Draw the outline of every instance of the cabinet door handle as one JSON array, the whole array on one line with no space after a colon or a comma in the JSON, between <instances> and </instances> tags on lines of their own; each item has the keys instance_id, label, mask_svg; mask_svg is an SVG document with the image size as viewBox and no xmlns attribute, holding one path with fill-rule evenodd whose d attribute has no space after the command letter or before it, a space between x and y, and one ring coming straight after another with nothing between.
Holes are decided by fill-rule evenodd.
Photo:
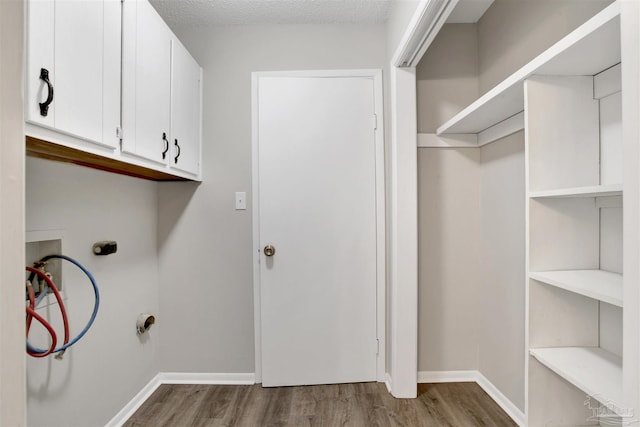
<instances>
[{"instance_id":1,"label":"cabinet door handle","mask_svg":"<svg viewBox=\"0 0 640 427\"><path fill-rule=\"evenodd\" d=\"M39 103L40 111L41 116L45 117L48 115L48 111L49 105L53 102L54 94L54 88L52 84L49 79L49 73L47 69L41 67L41 70L39 78L47 84L47 98L45 102Z\"/></svg>"},{"instance_id":2,"label":"cabinet door handle","mask_svg":"<svg viewBox=\"0 0 640 427\"><path fill-rule=\"evenodd\" d=\"M174 145L177 149L177 153L174 159L174 162L177 164L179 156L180 156L181 152L180 145L179 147L178 141L176 138L174 141Z\"/></svg>"},{"instance_id":3,"label":"cabinet door handle","mask_svg":"<svg viewBox=\"0 0 640 427\"><path fill-rule=\"evenodd\" d=\"M162 153L162 159L164 160L169 149L169 142L165 133L163 131L162 138L164 142L164 150Z\"/></svg>"}]
</instances>

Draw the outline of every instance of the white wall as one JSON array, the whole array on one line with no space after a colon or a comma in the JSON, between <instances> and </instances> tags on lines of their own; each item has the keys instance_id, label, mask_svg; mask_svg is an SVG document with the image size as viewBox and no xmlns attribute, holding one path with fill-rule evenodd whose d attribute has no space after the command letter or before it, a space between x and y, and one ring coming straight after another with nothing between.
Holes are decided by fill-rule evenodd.
<instances>
[{"instance_id":1,"label":"white wall","mask_svg":"<svg viewBox=\"0 0 640 427\"><path fill-rule=\"evenodd\" d=\"M612 2L613 0L496 0L479 21L478 28L479 84L481 93L485 93L546 49Z\"/></svg>"},{"instance_id":2,"label":"white wall","mask_svg":"<svg viewBox=\"0 0 640 427\"><path fill-rule=\"evenodd\" d=\"M520 132L480 148L480 220L481 234L479 252L480 285L478 302L479 314L478 333L479 352L478 369L520 409L524 410L525 315L525 191L524 168L524 133Z\"/></svg>"},{"instance_id":3,"label":"white wall","mask_svg":"<svg viewBox=\"0 0 640 427\"><path fill-rule=\"evenodd\" d=\"M159 371L156 361L158 338L166 319L159 315L157 324L143 337L136 336L135 321L140 312L159 313L158 297L159 287L157 249L157 183L72 165L27 157L26 168L26 230L63 230L62 248L64 253L82 263L93 273L100 288L101 304L96 321L85 337L65 353L64 360L27 358L28 422L29 426L89 426L104 425ZM70 320L71 336L75 336L84 326L93 308L93 296L89 282L71 263L63 266L63 283ZM103 240L116 240L119 252L108 256L99 257L92 254L92 243ZM58 315L53 309L51 316L56 319Z\"/></svg>"},{"instance_id":4,"label":"white wall","mask_svg":"<svg viewBox=\"0 0 640 427\"><path fill-rule=\"evenodd\" d=\"M159 239L162 327L163 337L159 354L161 371L253 373L255 369L252 264L251 171L251 71L315 69L385 68L385 26L323 25L274 25L270 26L234 26L210 28L184 28L177 31L179 37L204 69L203 184L160 183L159 187ZM234 195L236 191L247 191L248 211L234 211Z\"/></svg>"},{"instance_id":5,"label":"white wall","mask_svg":"<svg viewBox=\"0 0 640 427\"><path fill-rule=\"evenodd\" d=\"M478 69L477 28L476 24L448 24L443 26L417 67L417 85L418 133L435 133L437 128L479 97L478 76Z\"/></svg>"},{"instance_id":6,"label":"white wall","mask_svg":"<svg viewBox=\"0 0 640 427\"><path fill-rule=\"evenodd\" d=\"M23 77L23 26L24 2L20 0L0 2L0 86L0 254L0 327L0 425L5 426L25 426L25 393L24 324L17 319L24 319L24 289L19 285L24 279L24 203L24 160Z\"/></svg>"},{"instance_id":7,"label":"white wall","mask_svg":"<svg viewBox=\"0 0 640 427\"><path fill-rule=\"evenodd\" d=\"M426 148L419 149L419 366L419 371L437 371L478 370L517 406L524 410L524 282L525 278L524 261L525 239L524 216L524 140L521 132L481 148L460 148L456 149Z\"/></svg>"},{"instance_id":8,"label":"white wall","mask_svg":"<svg viewBox=\"0 0 640 427\"><path fill-rule=\"evenodd\" d=\"M452 149L422 149L418 150L419 250L419 345L418 371L478 370L479 322L481 311L477 303L480 293L478 255L480 240L480 148ZM478 97L478 82L477 33L475 24L446 24L441 30L417 67L418 115L418 132L434 133L437 127Z\"/></svg>"},{"instance_id":9,"label":"white wall","mask_svg":"<svg viewBox=\"0 0 640 427\"><path fill-rule=\"evenodd\" d=\"M418 371L476 370L478 366L478 355L481 307L479 303L482 291L482 282L478 280L478 257L480 241L480 148L452 149L426 148L418 149L419 227L419 334Z\"/></svg>"}]
</instances>

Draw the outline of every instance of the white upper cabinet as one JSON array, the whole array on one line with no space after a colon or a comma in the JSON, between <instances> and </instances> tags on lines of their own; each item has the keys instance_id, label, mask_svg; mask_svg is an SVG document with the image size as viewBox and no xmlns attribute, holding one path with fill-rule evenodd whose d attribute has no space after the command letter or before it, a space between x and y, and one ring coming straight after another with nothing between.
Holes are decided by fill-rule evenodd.
<instances>
[{"instance_id":1,"label":"white upper cabinet","mask_svg":"<svg viewBox=\"0 0 640 427\"><path fill-rule=\"evenodd\" d=\"M122 151L163 165L167 163L171 154L170 142L171 82L171 52L172 34L170 30L148 1L135 1L123 2L123 92L122 115L123 134Z\"/></svg>"},{"instance_id":2,"label":"white upper cabinet","mask_svg":"<svg viewBox=\"0 0 640 427\"><path fill-rule=\"evenodd\" d=\"M198 176L200 172L201 144L201 68L179 41L174 39L172 47L171 126L171 136L172 154L169 160L171 167Z\"/></svg>"},{"instance_id":3,"label":"white upper cabinet","mask_svg":"<svg viewBox=\"0 0 640 427\"><path fill-rule=\"evenodd\" d=\"M123 131L122 150L124 154L153 161L173 174L198 179L200 174L201 138L201 68L177 39L147 0L126 0L123 5L123 90L122 119Z\"/></svg>"},{"instance_id":4,"label":"white upper cabinet","mask_svg":"<svg viewBox=\"0 0 640 427\"><path fill-rule=\"evenodd\" d=\"M73 137L112 149L117 148L119 141L116 131L120 123L121 3L117 0L40 0L28 2L27 25L26 118L27 122ZM27 127L27 134L33 133Z\"/></svg>"},{"instance_id":5,"label":"white upper cabinet","mask_svg":"<svg viewBox=\"0 0 640 427\"><path fill-rule=\"evenodd\" d=\"M100 169L153 180L201 180L201 68L175 36L148 0L27 0L26 127L26 154L55 160L70 161Z\"/></svg>"}]
</instances>

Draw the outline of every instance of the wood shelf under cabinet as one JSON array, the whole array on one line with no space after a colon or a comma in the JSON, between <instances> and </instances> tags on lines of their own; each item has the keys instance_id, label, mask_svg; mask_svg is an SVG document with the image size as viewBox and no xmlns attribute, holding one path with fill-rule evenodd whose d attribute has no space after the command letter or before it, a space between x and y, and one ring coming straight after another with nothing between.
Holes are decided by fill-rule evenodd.
<instances>
[{"instance_id":1,"label":"wood shelf under cabinet","mask_svg":"<svg viewBox=\"0 0 640 427\"><path fill-rule=\"evenodd\" d=\"M529 277L540 282L566 290L613 305L623 307L623 278L622 274L614 273L601 270L565 270L563 271L554 271L530 272Z\"/></svg>"},{"instance_id":2,"label":"wood shelf under cabinet","mask_svg":"<svg viewBox=\"0 0 640 427\"><path fill-rule=\"evenodd\" d=\"M558 375L590 396L604 404L612 404L611 409L620 411L623 400L622 373L622 359L618 356L597 347L561 347L557 348L538 348L530 350L530 354L542 364Z\"/></svg>"},{"instance_id":3,"label":"wood shelf under cabinet","mask_svg":"<svg viewBox=\"0 0 640 427\"><path fill-rule=\"evenodd\" d=\"M622 184L612 184L608 185L601 185L569 188L538 191L531 191L528 197L535 198L557 198L580 197L594 197L617 196L621 196L623 193L623 188Z\"/></svg>"},{"instance_id":4,"label":"wood shelf under cabinet","mask_svg":"<svg viewBox=\"0 0 640 427\"><path fill-rule=\"evenodd\" d=\"M613 3L517 71L437 129L437 135L450 134L479 133L519 113L524 110L524 95L523 86L526 79L534 74L563 76L594 75L621 62L620 45L620 0Z\"/></svg>"},{"instance_id":5,"label":"wood shelf under cabinet","mask_svg":"<svg viewBox=\"0 0 640 427\"><path fill-rule=\"evenodd\" d=\"M159 171L90 153L80 150L49 142L34 137L26 136L26 154L30 156L51 160L69 163L133 177L157 181L189 181L188 179Z\"/></svg>"}]
</instances>

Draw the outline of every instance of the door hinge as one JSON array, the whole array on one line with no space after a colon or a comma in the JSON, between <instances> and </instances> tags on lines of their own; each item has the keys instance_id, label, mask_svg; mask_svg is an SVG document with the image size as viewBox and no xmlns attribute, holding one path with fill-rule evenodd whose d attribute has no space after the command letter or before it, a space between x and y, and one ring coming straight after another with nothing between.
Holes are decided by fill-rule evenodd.
<instances>
[{"instance_id":1,"label":"door hinge","mask_svg":"<svg viewBox=\"0 0 640 427\"><path fill-rule=\"evenodd\" d=\"M116 126L116 134L117 138L121 139L122 141L123 137L123 132L122 128L118 126L117 128Z\"/></svg>"},{"instance_id":2,"label":"door hinge","mask_svg":"<svg viewBox=\"0 0 640 427\"><path fill-rule=\"evenodd\" d=\"M373 120L372 118L373 128L375 130L377 130L378 125L377 122L377 114L373 114Z\"/></svg>"},{"instance_id":3,"label":"door hinge","mask_svg":"<svg viewBox=\"0 0 640 427\"><path fill-rule=\"evenodd\" d=\"M379 355L380 351L380 340L376 338L376 355Z\"/></svg>"}]
</instances>

